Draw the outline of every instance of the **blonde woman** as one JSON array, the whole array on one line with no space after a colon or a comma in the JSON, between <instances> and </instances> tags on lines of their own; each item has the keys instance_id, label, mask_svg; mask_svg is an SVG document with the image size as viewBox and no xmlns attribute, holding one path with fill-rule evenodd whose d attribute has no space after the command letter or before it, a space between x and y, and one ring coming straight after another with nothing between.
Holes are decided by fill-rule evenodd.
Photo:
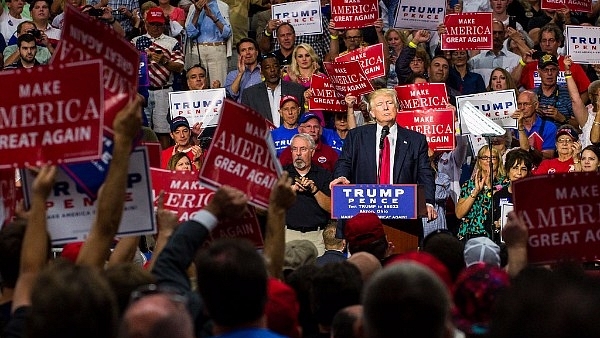
<instances>
[{"instance_id":1,"label":"blonde woman","mask_svg":"<svg viewBox=\"0 0 600 338\"><path fill-rule=\"evenodd\" d=\"M302 85L306 88L310 88L312 75L315 74L323 74L319 72L320 65L319 64L319 59L314 49L308 44L302 43L296 46L292 54L292 59L291 64L288 68L287 73L283 78L283 80L298 83Z\"/></svg>"},{"instance_id":2,"label":"blonde woman","mask_svg":"<svg viewBox=\"0 0 600 338\"><path fill-rule=\"evenodd\" d=\"M484 236L493 239L493 234L495 231L491 215L493 206L493 195L504 187L508 186L509 182L506 178L499 151L495 148L489 149L486 145L478 150L476 166L472 178L462 185L459 199L455 207L456 218L462 219L458 234L459 239L466 241L471 238L480 237ZM493 183L491 173L490 168L493 173Z\"/></svg>"}]
</instances>

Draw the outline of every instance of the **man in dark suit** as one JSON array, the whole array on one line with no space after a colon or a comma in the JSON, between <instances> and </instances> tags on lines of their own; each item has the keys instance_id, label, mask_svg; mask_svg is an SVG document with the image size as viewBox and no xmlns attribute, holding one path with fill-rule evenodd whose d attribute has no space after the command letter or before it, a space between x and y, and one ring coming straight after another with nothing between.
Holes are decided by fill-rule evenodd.
<instances>
[{"instance_id":1,"label":"man in dark suit","mask_svg":"<svg viewBox=\"0 0 600 338\"><path fill-rule=\"evenodd\" d=\"M429 221L438 217L433 207L435 200L435 191L434 174L428 158L428 145L424 135L399 126L396 122L396 117L398 110L397 93L392 89L378 89L369 96L369 111L376 121L376 124L365 125L351 130L345 140L342 152L335 166L332 184L422 184L425 189L425 196ZM379 180L384 176L379 174L385 171L385 167L379 169L380 163L385 163L380 156L384 142L389 145L389 175L387 179Z\"/></svg>"},{"instance_id":2,"label":"man in dark suit","mask_svg":"<svg viewBox=\"0 0 600 338\"><path fill-rule=\"evenodd\" d=\"M241 103L251 108L279 127L281 123L281 117L279 113L279 104L282 97L289 95L296 97L303 112L304 102L304 93L305 89L302 85L295 83L281 80L280 67L278 59L274 54L270 53L262 56L261 61L261 72L265 80L244 90L242 97Z\"/></svg>"}]
</instances>

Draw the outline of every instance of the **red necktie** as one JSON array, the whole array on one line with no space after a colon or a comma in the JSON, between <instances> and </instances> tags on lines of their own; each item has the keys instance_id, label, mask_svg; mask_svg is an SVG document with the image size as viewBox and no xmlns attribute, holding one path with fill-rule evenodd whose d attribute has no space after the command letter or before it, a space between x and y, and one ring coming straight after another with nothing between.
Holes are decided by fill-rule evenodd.
<instances>
[{"instance_id":1,"label":"red necktie","mask_svg":"<svg viewBox=\"0 0 600 338\"><path fill-rule=\"evenodd\" d=\"M388 137L385 137L384 142L384 146L381 151L383 152L381 161L380 176L380 184L391 184L390 176L391 178L390 171L391 167L390 158L390 143Z\"/></svg>"}]
</instances>

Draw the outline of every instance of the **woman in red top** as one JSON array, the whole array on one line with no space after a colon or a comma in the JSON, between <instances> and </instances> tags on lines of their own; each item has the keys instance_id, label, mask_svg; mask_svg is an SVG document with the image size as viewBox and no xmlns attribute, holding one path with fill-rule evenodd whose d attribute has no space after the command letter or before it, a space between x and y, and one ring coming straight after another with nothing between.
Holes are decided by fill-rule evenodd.
<instances>
[{"instance_id":1,"label":"woman in red top","mask_svg":"<svg viewBox=\"0 0 600 338\"><path fill-rule=\"evenodd\" d=\"M534 175L540 175L558 173L564 173L568 172L581 171L581 165L579 155L581 152L581 143L578 141L579 137L577 132L571 125L563 125L558 130L556 136L556 145L558 157L550 159L546 159L541 162L538 168L534 171Z\"/></svg>"}]
</instances>

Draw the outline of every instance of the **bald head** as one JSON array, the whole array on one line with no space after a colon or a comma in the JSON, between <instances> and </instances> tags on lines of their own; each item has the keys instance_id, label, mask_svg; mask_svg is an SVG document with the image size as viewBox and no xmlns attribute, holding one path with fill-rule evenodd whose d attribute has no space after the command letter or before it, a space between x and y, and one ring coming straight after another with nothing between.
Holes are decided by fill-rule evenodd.
<instances>
[{"instance_id":1,"label":"bald head","mask_svg":"<svg viewBox=\"0 0 600 338\"><path fill-rule=\"evenodd\" d=\"M124 315L119 337L146 338L170 338L174 337L193 338L194 336L192 319L184 304L171 300L172 295L166 294L156 294L145 296L131 305L126 311Z\"/></svg>"},{"instance_id":2,"label":"bald head","mask_svg":"<svg viewBox=\"0 0 600 338\"><path fill-rule=\"evenodd\" d=\"M363 282L366 283L371 277L374 274L382 268L380 261L374 255L367 252L358 252L350 256L348 260L351 264L355 265L360 271Z\"/></svg>"},{"instance_id":3,"label":"bald head","mask_svg":"<svg viewBox=\"0 0 600 338\"><path fill-rule=\"evenodd\" d=\"M363 305L352 305L339 310L334 317L331 328L331 338L359 338L363 337L363 324L362 326L363 309Z\"/></svg>"}]
</instances>

